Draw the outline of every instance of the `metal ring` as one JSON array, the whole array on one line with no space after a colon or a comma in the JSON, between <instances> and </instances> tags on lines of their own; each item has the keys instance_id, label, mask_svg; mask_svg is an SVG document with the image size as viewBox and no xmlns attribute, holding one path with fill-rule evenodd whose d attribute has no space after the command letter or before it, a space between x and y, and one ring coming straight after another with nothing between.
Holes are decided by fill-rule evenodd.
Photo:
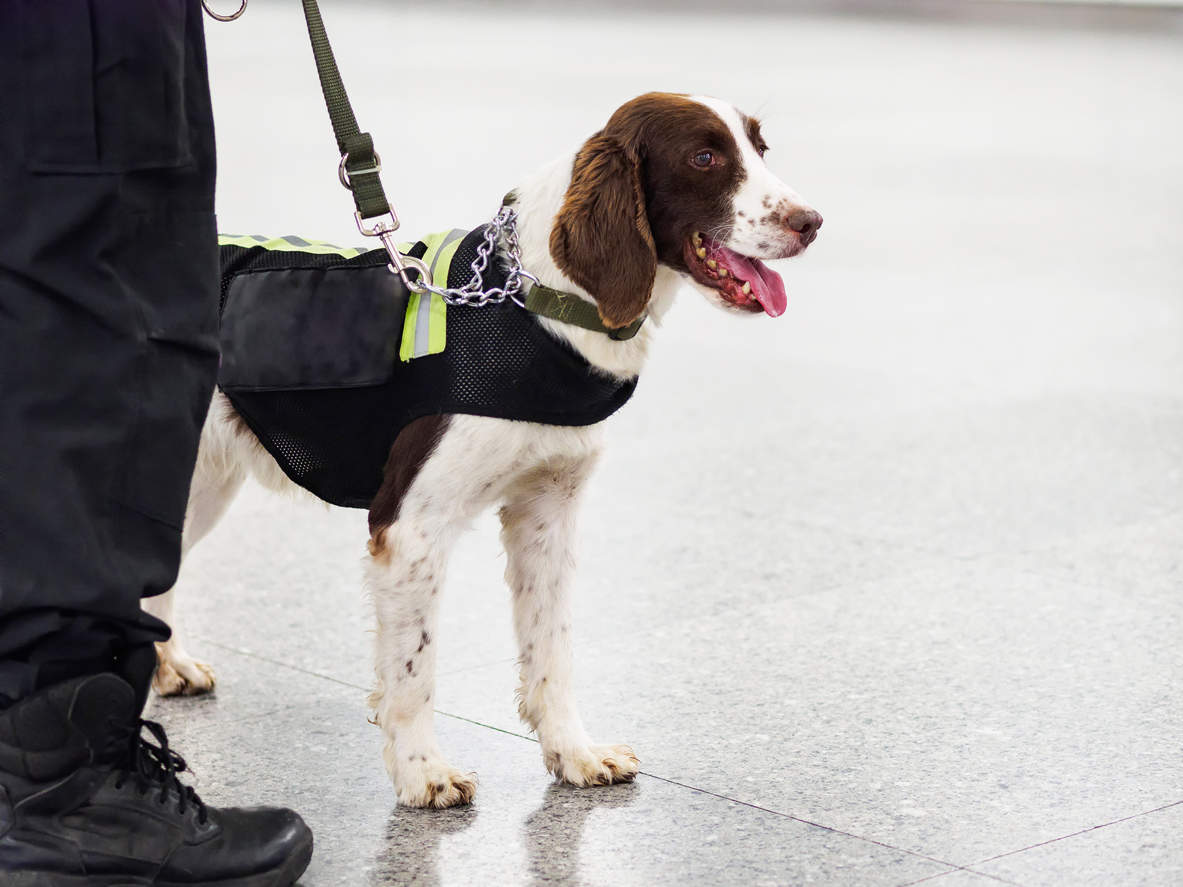
<instances>
[{"instance_id":1,"label":"metal ring","mask_svg":"<svg viewBox=\"0 0 1183 887\"><path fill-rule=\"evenodd\" d=\"M350 173L346 167L349 158L348 151L341 156L338 170L339 180L342 186L348 190L352 190L351 179ZM363 174L380 173L382 168L381 158L376 150L373 153L375 163L373 167L359 170L355 172Z\"/></svg>"},{"instance_id":2,"label":"metal ring","mask_svg":"<svg viewBox=\"0 0 1183 887\"><path fill-rule=\"evenodd\" d=\"M212 18L220 22L230 22L239 18L246 11L248 0L241 0L241 4L238 10L230 15L223 15L213 11L206 0L202 0L202 5L206 13Z\"/></svg>"}]
</instances>

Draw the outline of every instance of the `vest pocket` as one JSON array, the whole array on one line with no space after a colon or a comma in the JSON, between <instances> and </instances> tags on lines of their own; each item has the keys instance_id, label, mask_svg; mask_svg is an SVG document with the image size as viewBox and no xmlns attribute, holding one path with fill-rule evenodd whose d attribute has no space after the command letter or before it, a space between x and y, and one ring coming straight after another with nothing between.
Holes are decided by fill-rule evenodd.
<instances>
[{"instance_id":1,"label":"vest pocket","mask_svg":"<svg viewBox=\"0 0 1183 887\"><path fill-rule=\"evenodd\" d=\"M149 3L117 0L24 0L21 20L26 87L25 92L25 163L32 172L115 173L175 167L191 162L185 104L185 84L188 17L185 0L153 0Z\"/></svg>"},{"instance_id":2,"label":"vest pocket","mask_svg":"<svg viewBox=\"0 0 1183 887\"><path fill-rule=\"evenodd\" d=\"M244 391L352 388L386 384L393 373L409 292L385 266L357 267L332 267L257 270L236 274L229 285L220 328L221 364L218 383L224 388Z\"/></svg>"}]
</instances>

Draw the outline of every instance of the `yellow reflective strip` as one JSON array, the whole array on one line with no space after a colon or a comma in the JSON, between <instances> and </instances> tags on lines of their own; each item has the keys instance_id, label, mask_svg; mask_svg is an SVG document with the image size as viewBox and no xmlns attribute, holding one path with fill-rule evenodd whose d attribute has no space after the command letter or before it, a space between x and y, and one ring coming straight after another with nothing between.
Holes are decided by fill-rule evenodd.
<instances>
[{"instance_id":1,"label":"yellow reflective strip","mask_svg":"<svg viewBox=\"0 0 1183 887\"><path fill-rule=\"evenodd\" d=\"M238 246L246 248L261 248L273 251L288 251L324 255L337 255L347 258L354 258L370 250L366 248L346 248L322 241L317 241L300 238L303 243L294 243L281 237L261 240L250 235L219 234L218 241L220 246ZM399 250L410 249L411 244L399 244Z\"/></svg>"},{"instance_id":2,"label":"yellow reflective strip","mask_svg":"<svg viewBox=\"0 0 1183 887\"><path fill-rule=\"evenodd\" d=\"M421 239L426 248L424 254L419 259L430 269L436 253L447 236L451 232L438 232L427 236ZM434 278L431 282L435 284Z\"/></svg>"},{"instance_id":3,"label":"yellow reflective strip","mask_svg":"<svg viewBox=\"0 0 1183 887\"><path fill-rule=\"evenodd\" d=\"M218 241L219 246L229 245L234 246L251 247L259 245L259 241L248 235L218 234Z\"/></svg>"}]
</instances>

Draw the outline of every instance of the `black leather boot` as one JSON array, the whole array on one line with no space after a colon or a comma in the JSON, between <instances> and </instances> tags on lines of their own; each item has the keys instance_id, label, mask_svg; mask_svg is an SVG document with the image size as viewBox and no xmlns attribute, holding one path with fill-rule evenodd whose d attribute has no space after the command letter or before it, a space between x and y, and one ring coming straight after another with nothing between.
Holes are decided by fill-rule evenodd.
<instances>
[{"instance_id":1,"label":"black leather boot","mask_svg":"<svg viewBox=\"0 0 1183 887\"><path fill-rule=\"evenodd\" d=\"M111 673L65 681L0 711L0 884L24 887L85 887L127 885L250 887L287 887L295 882L311 859L313 839L310 830L296 813L282 808L215 808L205 806L190 787L176 779L186 763L169 748L161 725L140 719L136 693L126 681ZM146 730L158 745L141 735Z\"/></svg>"}]
</instances>

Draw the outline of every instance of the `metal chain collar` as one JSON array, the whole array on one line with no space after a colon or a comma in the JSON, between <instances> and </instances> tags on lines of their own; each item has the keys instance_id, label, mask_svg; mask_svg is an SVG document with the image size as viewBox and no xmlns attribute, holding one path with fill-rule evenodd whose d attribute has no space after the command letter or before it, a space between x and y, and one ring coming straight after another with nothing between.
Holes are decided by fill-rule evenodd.
<instances>
[{"instance_id":1,"label":"metal chain collar","mask_svg":"<svg viewBox=\"0 0 1183 887\"><path fill-rule=\"evenodd\" d=\"M477 246L477 254L470 265L471 277L467 283L457 288L438 287L424 280L417 280L412 288L419 292L428 292L440 296L447 304L477 307L504 302L508 298L522 304L517 297L523 286L523 278L538 281L531 274L523 269L516 227L516 213L511 207L503 206L485 229L483 242ZM484 276L501 237L505 239L505 252L509 262L508 272L504 286L484 289Z\"/></svg>"}]
</instances>

